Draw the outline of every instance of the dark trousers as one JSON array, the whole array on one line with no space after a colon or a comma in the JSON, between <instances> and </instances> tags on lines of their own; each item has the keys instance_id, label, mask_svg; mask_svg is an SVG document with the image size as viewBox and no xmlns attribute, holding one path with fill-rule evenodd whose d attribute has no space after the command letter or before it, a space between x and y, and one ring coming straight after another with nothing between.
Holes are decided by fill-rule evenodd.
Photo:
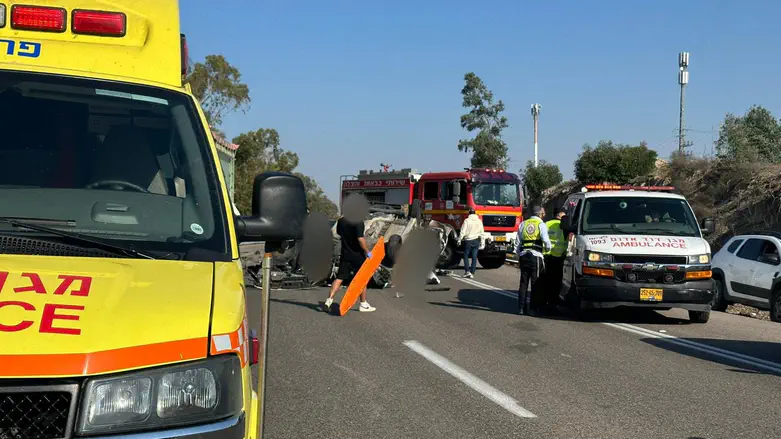
<instances>
[{"instance_id":1,"label":"dark trousers","mask_svg":"<svg viewBox=\"0 0 781 439\"><path fill-rule=\"evenodd\" d=\"M531 309L536 310L541 303L540 293L544 292L542 283L544 271L543 263L543 259L529 253L527 253L520 257L519 263L521 274L520 276L518 309L520 313L526 314ZM531 284L531 297L528 297L529 284Z\"/></svg>"},{"instance_id":2,"label":"dark trousers","mask_svg":"<svg viewBox=\"0 0 781 439\"><path fill-rule=\"evenodd\" d=\"M546 305L550 308L555 308L558 302L558 297L561 287L563 271L564 256L559 257L549 256L551 255L545 257L545 291Z\"/></svg>"},{"instance_id":3,"label":"dark trousers","mask_svg":"<svg viewBox=\"0 0 781 439\"><path fill-rule=\"evenodd\" d=\"M465 273L469 272L473 274L476 272L477 259L477 255L479 250L480 242L480 238L472 240L464 240L464 267ZM469 263L471 258L471 267Z\"/></svg>"}]
</instances>

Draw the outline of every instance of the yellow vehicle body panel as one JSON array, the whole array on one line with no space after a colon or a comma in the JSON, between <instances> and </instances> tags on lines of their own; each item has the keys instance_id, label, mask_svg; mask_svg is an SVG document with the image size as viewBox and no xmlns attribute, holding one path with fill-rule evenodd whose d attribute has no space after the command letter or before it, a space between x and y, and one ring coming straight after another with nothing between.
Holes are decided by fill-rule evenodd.
<instances>
[{"instance_id":1,"label":"yellow vehicle body panel","mask_svg":"<svg viewBox=\"0 0 781 439\"><path fill-rule=\"evenodd\" d=\"M94 376L201 359L211 355L234 354L241 358L244 408L248 418L246 436L255 437L257 395L252 390L248 316L246 305L244 280L233 217L233 209L216 147L202 109L196 104L198 115L210 145L211 163L219 178L233 262L212 262L7 255L0 254L0 379ZM5 27L0 28L0 70L40 73L113 81L163 88L186 94L197 103L189 87L182 84L179 2L175 0L26 0L1 2L6 5ZM69 12L66 32L56 33L11 29L10 12L14 4L63 7ZM121 38L78 35L71 33L71 14L74 9L117 11L127 14L127 34Z\"/></svg>"},{"instance_id":2,"label":"yellow vehicle body panel","mask_svg":"<svg viewBox=\"0 0 781 439\"><path fill-rule=\"evenodd\" d=\"M178 0L24 0L20 1L6 1L6 24L0 31L0 69L10 65L23 65L25 70L44 71L54 71L75 76L94 77L98 75L117 79L181 87L181 44ZM14 4L63 7L68 12L65 32L60 33L13 29L10 25L10 11ZM126 13L126 35L122 37L108 37L76 34L71 31L71 12L75 9L84 9Z\"/></svg>"},{"instance_id":3,"label":"yellow vehicle body panel","mask_svg":"<svg viewBox=\"0 0 781 439\"><path fill-rule=\"evenodd\" d=\"M53 377L103 374L203 358L207 356L213 270L212 263L130 259L71 258L42 256L0 255L0 369L0 377Z\"/></svg>"}]
</instances>

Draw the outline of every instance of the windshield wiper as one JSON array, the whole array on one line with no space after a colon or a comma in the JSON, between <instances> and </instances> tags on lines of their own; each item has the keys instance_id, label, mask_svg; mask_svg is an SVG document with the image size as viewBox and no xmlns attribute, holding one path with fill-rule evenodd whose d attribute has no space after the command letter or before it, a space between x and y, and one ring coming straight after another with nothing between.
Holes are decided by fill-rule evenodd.
<instances>
[{"instance_id":1,"label":"windshield wiper","mask_svg":"<svg viewBox=\"0 0 781 439\"><path fill-rule=\"evenodd\" d=\"M630 234L633 232L623 230L619 228L616 224L612 224L608 227L602 227L590 228L583 231L586 233L602 233L613 232L619 234Z\"/></svg>"},{"instance_id":2,"label":"windshield wiper","mask_svg":"<svg viewBox=\"0 0 781 439\"><path fill-rule=\"evenodd\" d=\"M643 228L642 230L645 232L650 232L659 233L676 236L685 236L688 235L684 232L676 232L668 229L662 228Z\"/></svg>"},{"instance_id":3,"label":"windshield wiper","mask_svg":"<svg viewBox=\"0 0 781 439\"><path fill-rule=\"evenodd\" d=\"M93 238L86 235L70 232L62 231L54 228L12 218L8 217L0 217L0 222L6 223L17 228L24 228L54 235L70 239L77 242L91 244L100 249L120 255L130 256L139 258L152 259L157 259L150 255L131 248L114 244L110 244L98 239Z\"/></svg>"}]
</instances>

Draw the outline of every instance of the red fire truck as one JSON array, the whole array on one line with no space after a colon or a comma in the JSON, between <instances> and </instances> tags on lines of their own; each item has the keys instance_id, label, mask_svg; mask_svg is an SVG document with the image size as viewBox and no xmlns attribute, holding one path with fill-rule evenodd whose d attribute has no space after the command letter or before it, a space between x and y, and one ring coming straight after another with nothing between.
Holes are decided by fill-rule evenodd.
<instances>
[{"instance_id":1,"label":"red fire truck","mask_svg":"<svg viewBox=\"0 0 781 439\"><path fill-rule=\"evenodd\" d=\"M485 232L492 237L478 255L479 262L486 269L500 268L504 263L507 252L513 250L517 237L517 230L522 220L523 195L519 177L515 174L496 169L465 168L461 171L447 172L419 173L407 167L398 171L376 171L363 170L357 175L345 175L341 177L341 199L352 193L362 193L370 203L409 209L414 200L420 200L424 217L450 226L449 232L448 247L440 260L439 266L450 268L457 264L464 248L456 246L456 238L461 225L468 214L468 208L473 207L483 222Z\"/></svg>"}]
</instances>

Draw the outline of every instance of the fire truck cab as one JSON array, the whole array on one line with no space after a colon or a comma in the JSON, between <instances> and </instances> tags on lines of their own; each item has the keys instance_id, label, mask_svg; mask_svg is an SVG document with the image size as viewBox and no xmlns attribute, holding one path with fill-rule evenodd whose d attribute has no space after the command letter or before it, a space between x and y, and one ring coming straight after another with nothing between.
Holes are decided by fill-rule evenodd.
<instances>
[{"instance_id":1,"label":"fire truck cab","mask_svg":"<svg viewBox=\"0 0 781 439\"><path fill-rule=\"evenodd\" d=\"M448 172L419 173L409 167L399 171L377 172L365 170L354 176L342 176L342 199L349 193L362 193L370 203L395 206L408 209L414 200L420 200L424 219L434 220L449 226L448 245L441 257L438 265L443 268L450 268L457 264L464 247L456 244L461 224L468 215L469 208L473 208L482 220L486 234L486 243L477 256L479 261L484 268L492 269L502 267L507 253L513 250L517 237L517 230L522 220L522 207L523 195L519 177L515 174L496 169L466 168L462 171Z\"/></svg>"}]
</instances>

